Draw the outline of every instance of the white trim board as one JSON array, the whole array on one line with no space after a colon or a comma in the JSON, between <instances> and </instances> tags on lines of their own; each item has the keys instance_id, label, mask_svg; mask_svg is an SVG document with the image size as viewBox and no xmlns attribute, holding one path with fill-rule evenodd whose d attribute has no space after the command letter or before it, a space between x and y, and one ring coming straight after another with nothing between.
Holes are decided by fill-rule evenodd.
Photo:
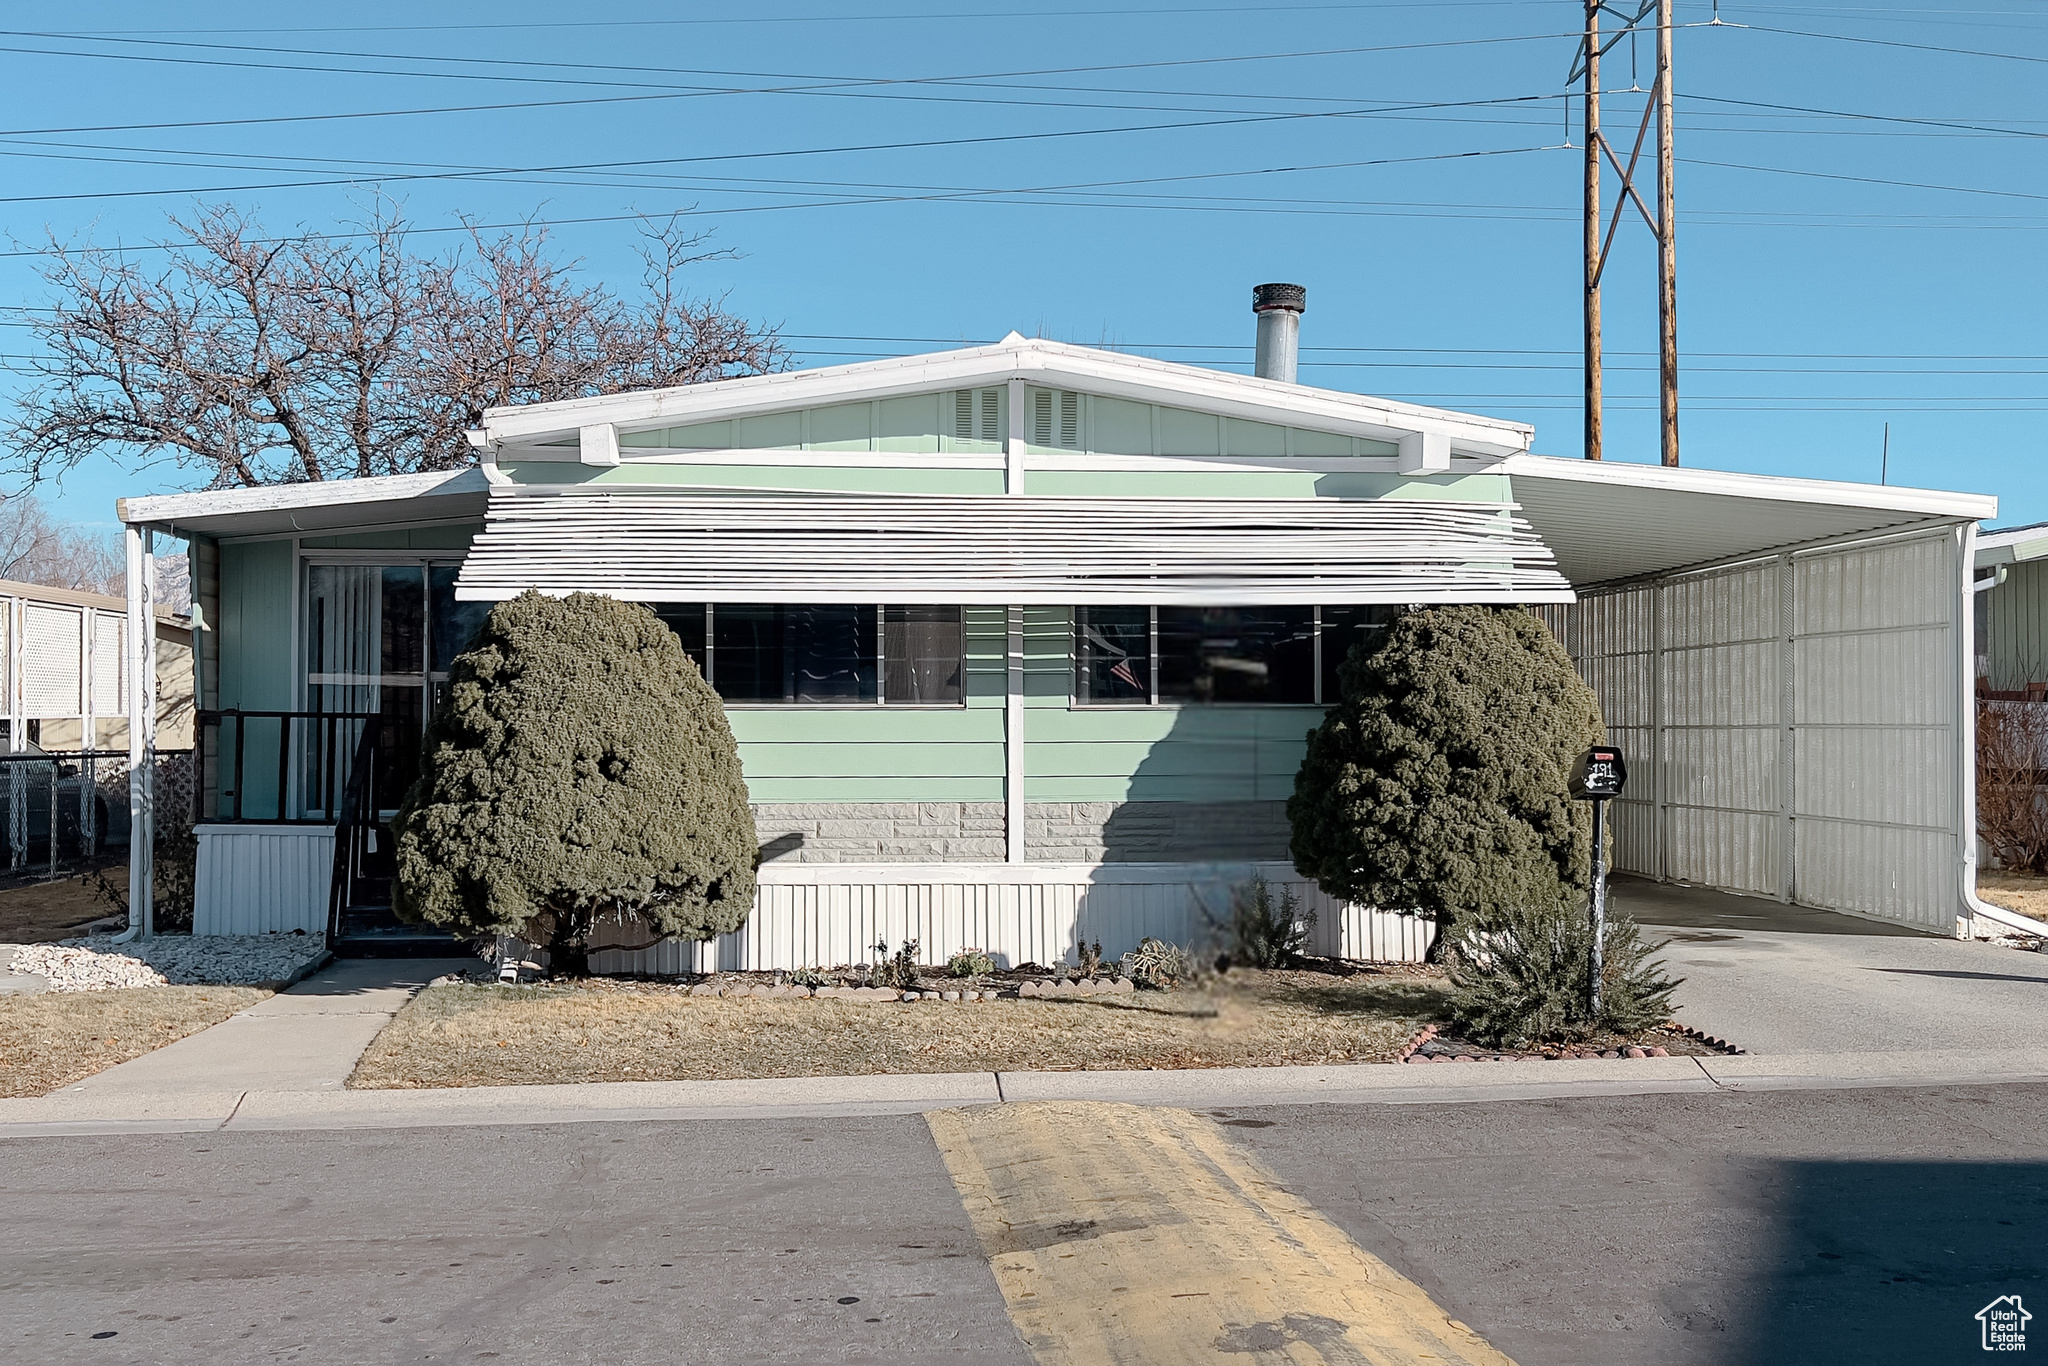
<instances>
[{"instance_id":1,"label":"white trim board","mask_svg":"<svg viewBox=\"0 0 2048 1366\"><path fill-rule=\"evenodd\" d=\"M599 422L630 430L728 419L796 408L1018 382L1388 441L1419 431L1437 432L1465 453L1501 456L1528 450L1534 429L1524 424L1020 336L1013 333L997 345L556 403L490 410L485 416L486 440L494 446L569 435Z\"/></svg>"}]
</instances>

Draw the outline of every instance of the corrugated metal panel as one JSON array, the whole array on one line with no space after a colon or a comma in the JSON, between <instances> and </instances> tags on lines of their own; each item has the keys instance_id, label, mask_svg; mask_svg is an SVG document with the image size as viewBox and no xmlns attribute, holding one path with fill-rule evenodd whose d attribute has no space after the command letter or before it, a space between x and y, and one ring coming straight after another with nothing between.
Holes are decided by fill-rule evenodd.
<instances>
[{"instance_id":1,"label":"corrugated metal panel","mask_svg":"<svg viewBox=\"0 0 2048 1366\"><path fill-rule=\"evenodd\" d=\"M1616 867L1731 890L1792 895L1796 901L1944 930L1953 925L1957 683L1953 616L1961 596L1951 532L1802 554L1605 594L1545 613L1600 698L1611 736L1648 780L1615 806ZM1656 660L1655 685L1644 684L1637 664Z\"/></svg>"},{"instance_id":2,"label":"corrugated metal panel","mask_svg":"<svg viewBox=\"0 0 2048 1366\"><path fill-rule=\"evenodd\" d=\"M1955 624L1960 598L1955 540L1944 534L1805 556L1794 559L1795 801L1794 884L1798 901L1952 932L1958 905L1955 838L1958 664Z\"/></svg>"},{"instance_id":3,"label":"corrugated metal panel","mask_svg":"<svg viewBox=\"0 0 2048 1366\"><path fill-rule=\"evenodd\" d=\"M82 714L83 610L31 602L24 605L23 700L25 714L30 718L75 717Z\"/></svg>"},{"instance_id":4,"label":"corrugated metal panel","mask_svg":"<svg viewBox=\"0 0 2048 1366\"><path fill-rule=\"evenodd\" d=\"M632 942L639 932L632 927L605 927L594 941L593 971L674 974L721 970L771 971L872 962L878 944L918 940L922 961L939 964L963 948L979 948L1006 966L1076 962L1078 944L1100 942L1107 957L1119 956L1148 936L1185 944L1211 940L1210 919L1227 913L1231 886L1256 874L1295 891L1303 909L1316 915L1310 943L1318 954L1381 961L1420 961L1435 934L1430 922L1335 903L1285 865L846 865L765 869L754 912L742 930L705 943L666 941L646 949L604 949L606 943Z\"/></svg>"},{"instance_id":5,"label":"corrugated metal panel","mask_svg":"<svg viewBox=\"0 0 2048 1366\"><path fill-rule=\"evenodd\" d=\"M332 827L317 826L202 825L197 827L198 857L195 881L194 933L216 935L304 931L326 932L334 855Z\"/></svg>"},{"instance_id":6,"label":"corrugated metal panel","mask_svg":"<svg viewBox=\"0 0 2048 1366\"><path fill-rule=\"evenodd\" d=\"M124 663L122 648L125 624L121 617L103 612L94 614L91 675L92 711L98 716L117 716L125 713L126 699L123 687Z\"/></svg>"},{"instance_id":7,"label":"corrugated metal panel","mask_svg":"<svg viewBox=\"0 0 2048 1366\"><path fill-rule=\"evenodd\" d=\"M586 590L640 601L923 601L942 583L949 601L965 604L1187 603L1192 605L1444 602L1531 603L1572 599L1551 552L1504 503L1413 500L1138 498L912 495L703 496L690 492L552 487L493 492L485 529L459 571L458 597L503 600L531 587L553 595Z\"/></svg>"}]
</instances>

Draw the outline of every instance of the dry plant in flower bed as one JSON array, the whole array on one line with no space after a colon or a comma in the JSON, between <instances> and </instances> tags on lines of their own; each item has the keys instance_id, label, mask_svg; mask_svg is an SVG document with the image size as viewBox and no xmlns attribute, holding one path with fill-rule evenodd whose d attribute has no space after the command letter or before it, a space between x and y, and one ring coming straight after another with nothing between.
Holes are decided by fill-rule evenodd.
<instances>
[{"instance_id":1,"label":"dry plant in flower bed","mask_svg":"<svg viewBox=\"0 0 2048 1366\"><path fill-rule=\"evenodd\" d=\"M0 997L0 1097L39 1096L212 1026L272 994L259 988L224 986L167 986L102 992L72 992Z\"/></svg>"},{"instance_id":2,"label":"dry plant in flower bed","mask_svg":"<svg viewBox=\"0 0 2048 1366\"><path fill-rule=\"evenodd\" d=\"M1387 970L1235 972L1207 989L1061 999L1008 999L970 1004L692 998L672 985L592 981L518 989L460 984L431 986L405 1007L365 1053L348 1085L359 1089L1015 1070L1131 1069L1387 1062L1425 1020L1441 1017L1443 976L1431 968Z\"/></svg>"}]
</instances>

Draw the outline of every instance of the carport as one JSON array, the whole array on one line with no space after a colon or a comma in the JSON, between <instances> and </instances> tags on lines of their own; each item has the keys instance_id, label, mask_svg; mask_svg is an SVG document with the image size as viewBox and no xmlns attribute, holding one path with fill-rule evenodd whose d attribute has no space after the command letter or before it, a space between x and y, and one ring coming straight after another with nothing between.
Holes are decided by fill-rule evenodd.
<instances>
[{"instance_id":1,"label":"carport","mask_svg":"<svg viewBox=\"0 0 2048 1366\"><path fill-rule=\"evenodd\" d=\"M1851 913L1939 934L1967 934L1975 917L2010 923L2008 914L1975 898L1972 562L1977 521L1995 515L1994 497L1524 456L1506 460L1516 500L1580 595L1577 604L1540 608L1599 695L1612 738L1632 758L1630 788L1615 809L1615 865L1622 872Z\"/></svg>"}]
</instances>

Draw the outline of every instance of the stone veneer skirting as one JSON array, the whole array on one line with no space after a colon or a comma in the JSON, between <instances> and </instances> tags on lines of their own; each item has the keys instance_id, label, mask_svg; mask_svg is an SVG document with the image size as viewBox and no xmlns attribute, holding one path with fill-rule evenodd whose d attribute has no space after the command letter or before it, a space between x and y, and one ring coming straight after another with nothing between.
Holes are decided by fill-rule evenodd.
<instances>
[{"instance_id":1,"label":"stone veneer skirting","mask_svg":"<svg viewBox=\"0 0 2048 1366\"><path fill-rule=\"evenodd\" d=\"M1262 861L1288 859L1289 834L1284 801L1214 803L1142 801L1026 804L1025 854L1028 861L1073 863ZM753 807L765 860L807 863L913 862L1002 862L1006 853L1004 805L999 802L853 802L845 803L761 803Z\"/></svg>"}]
</instances>

